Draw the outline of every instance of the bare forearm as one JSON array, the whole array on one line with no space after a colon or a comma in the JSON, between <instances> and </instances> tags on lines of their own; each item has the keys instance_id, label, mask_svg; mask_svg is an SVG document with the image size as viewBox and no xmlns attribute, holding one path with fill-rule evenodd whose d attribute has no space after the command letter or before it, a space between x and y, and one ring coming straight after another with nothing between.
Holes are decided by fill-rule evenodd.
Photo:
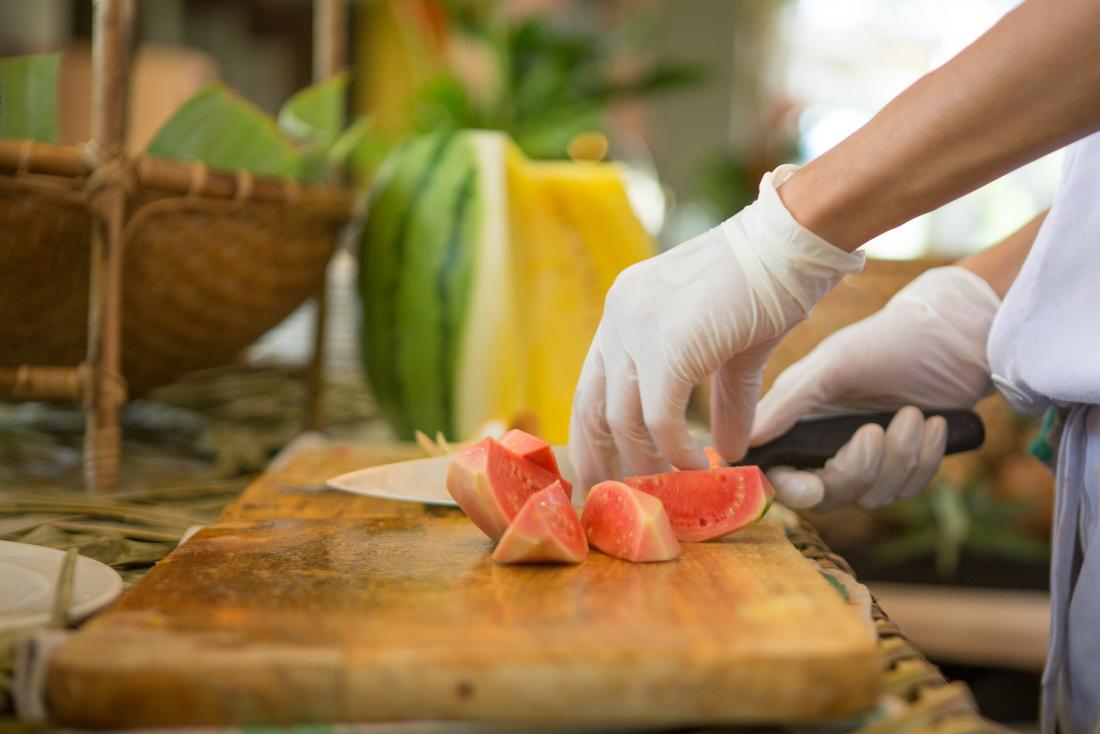
<instances>
[{"instance_id":1,"label":"bare forearm","mask_svg":"<svg viewBox=\"0 0 1100 734\"><path fill-rule=\"evenodd\" d=\"M797 221L842 249L852 251L871 238L973 190L1014 168L1100 128L1100 3L1095 0L1028 0L947 64L922 78L889 104L865 126L836 147L796 172L778 191Z\"/></svg>"},{"instance_id":2,"label":"bare forearm","mask_svg":"<svg viewBox=\"0 0 1100 734\"><path fill-rule=\"evenodd\" d=\"M956 264L973 272L987 281L999 297L1003 298L1016 277L1034 242L1040 228L1048 213L1044 211L1015 232L998 243L960 261Z\"/></svg>"}]
</instances>

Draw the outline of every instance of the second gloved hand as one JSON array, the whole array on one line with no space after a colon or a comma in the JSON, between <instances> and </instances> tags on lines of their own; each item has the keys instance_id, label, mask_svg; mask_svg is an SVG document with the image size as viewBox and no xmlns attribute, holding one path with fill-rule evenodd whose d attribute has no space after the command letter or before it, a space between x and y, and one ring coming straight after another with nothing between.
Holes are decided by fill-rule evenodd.
<instances>
[{"instance_id":1,"label":"second gloved hand","mask_svg":"<svg viewBox=\"0 0 1100 734\"><path fill-rule=\"evenodd\" d=\"M685 413L693 387L714 374L712 431L717 449L728 459L739 459L747 443L765 359L784 332L807 315L810 309L843 275L860 270L863 255L844 253L802 227L786 210L775 187L796 168L786 165L763 177L758 200L718 227L621 273L607 295L603 316L588 353L574 398L570 432L571 457L582 486L589 487L601 480L666 471L671 467L700 468L707 466L702 450L688 434Z\"/></svg>"},{"instance_id":2,"label":"second gloved hand","mask_svg":"<svg viewBox=\"0 0 1100 734\"><path fill-rule=\"evenodd\" d=\"M793 507L816 506L823 511L854 503L875 508L897 497L912 498L932 479L943 457L946 440L946 422L940 417L925 418L915 406L941 409L970 407L993 389L986 356L986 342L1000 299L980 276L957 266L930 270L899 291L882 310L831 335L804 358L784 371L758 406L750 444L759 446L782 434L801 419L844 413L901 409L886 430L874 424L864 425L823 469L807 472L779 466L767 472L781 502Z\"/></svg>"}]
</instances>

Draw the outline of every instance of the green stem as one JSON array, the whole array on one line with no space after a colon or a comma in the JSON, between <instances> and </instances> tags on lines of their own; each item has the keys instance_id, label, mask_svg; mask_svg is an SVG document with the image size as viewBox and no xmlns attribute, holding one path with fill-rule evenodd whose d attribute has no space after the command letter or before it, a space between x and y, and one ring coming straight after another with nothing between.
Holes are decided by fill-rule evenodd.
<instances>
[{"instance_id":1,"label":"green stem","mask_svg":"<svg viewBox=\"0 0 1100 734\"><path fill-rule=\"evenodd\" d=\"M68 627L69 611L72 601L74 572L78 553L74 547L66 551L56 585L50 624L56 627Z\"/></svg>"}]
</instances>

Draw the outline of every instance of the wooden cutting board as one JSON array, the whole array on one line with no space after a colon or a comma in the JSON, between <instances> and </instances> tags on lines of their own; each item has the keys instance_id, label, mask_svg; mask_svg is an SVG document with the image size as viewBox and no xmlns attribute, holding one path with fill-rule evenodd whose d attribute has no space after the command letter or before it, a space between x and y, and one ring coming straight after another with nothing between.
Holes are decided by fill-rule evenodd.
<instances>
[{"instance_id":1,"label":"wooden cutting board","mask_svg":"<svg viewBox=\"0 0 1100 734\"><path fill-rule=\"evenodd\" d=\"M172 553L106 613L90 622L55 657L48 676L49 703L64 724L86 727L447 719L582 724L619 722L684 725L714 722L789 722L851 714L868 708L875 698L880 666L870 625L858 618L777 529L765 523L719 542L685 545L682 559L665 564L631 564L596 553L576 567L501 567L490 561L490 542L456 510L408 505L318 490L326 478L385 458L350 448L328 448L303 454L255 482L219 519Z\"/></svg>"}]
</instances>

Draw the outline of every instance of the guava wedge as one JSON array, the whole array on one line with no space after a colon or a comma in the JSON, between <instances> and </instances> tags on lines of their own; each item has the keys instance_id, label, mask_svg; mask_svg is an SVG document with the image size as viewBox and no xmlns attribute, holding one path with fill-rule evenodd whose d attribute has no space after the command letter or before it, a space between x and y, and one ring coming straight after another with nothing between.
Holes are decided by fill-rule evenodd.
<instances>
[{"instance_id":1,"label":"guava wedge","mask_svg":"<svg viewBox=\"0 0 1100 734\"><path fill-rule=\"evenodd\" d=\"M704 446L703 450L707 460L707 469L723 468L726 464L716 449L710 446ZM686 471L675 467L673 467L675 471Z\"/></svg>"},{"instance_id":2,"label":"guava wedge","mask_svg":"<svg viewBox=\"0 0 1100 734\"><path fill-rule=\"evenodd\" d=\"M531 495L508 526L492 555L494 561L505 564L542 563L550 562L565 563L580 563L587 556L588 546L583 528L577 514L560 481L556 481L549 486Z\"/></svg>"},{"instance_id":3,"label":"guava wedge","mask_svg":"<svg viewBox=\"0 0 1100 734\"><path fill-rule=\"evenodd\" d=\"M549 443L535 436L518 429L512 429L503 435L499 440L502 445L524 458L553 473L562 484L565 493L571 500L573 488L572 484L562 477L553 449Z\"/></svg>"},{"instance_id":4,"label":"guava wedge","mask_svg":"<svg viewBox=\"0 0 1100 734\"><path fill-rule=\"evenodd\" d=\"M581 517L581 523L590 544L609 555L635 562L667 561L677 558L681 551L666 513L659 500L617 481L605 481L594 486L588 494Z\"/></svg>"},{"instance_id":5,"label":"guava wedge","mask_svg":"<svg viewBox=\"0 0 1100 734\"><path fill-rule=\"evenodd\" d=\"M705 446L703 449L708 461L708 469L724 468L725 463L717 450L710 446Z\"/></svg>"},{"instance_id":6,"label":"guava wedge","mask_svg":"<svg viewBox=\"0 0 1100 734\"><path fill-rule=\"evenodd\" d=\"M699 470L670 472L648 476L628 477L624 482L632 487L659 499L666 511L677 540L689 542L700 542L724 536L754 524L766 513L774 498L774 490L761 470L756 465Z\"/></svg>"},{"instance_id":7,"label":"guava wedge","mask_svg":"<svg viewBox=\"0 0 1100 734\"><path fill-rule=\"evenodd\" d=\"M446 489L472 522L494 541L498 541L530 496L558 480L557 476L503 446L493 438L487 438L463 450L452 459L446 479Z\"/></svg>"}]
</instances>

